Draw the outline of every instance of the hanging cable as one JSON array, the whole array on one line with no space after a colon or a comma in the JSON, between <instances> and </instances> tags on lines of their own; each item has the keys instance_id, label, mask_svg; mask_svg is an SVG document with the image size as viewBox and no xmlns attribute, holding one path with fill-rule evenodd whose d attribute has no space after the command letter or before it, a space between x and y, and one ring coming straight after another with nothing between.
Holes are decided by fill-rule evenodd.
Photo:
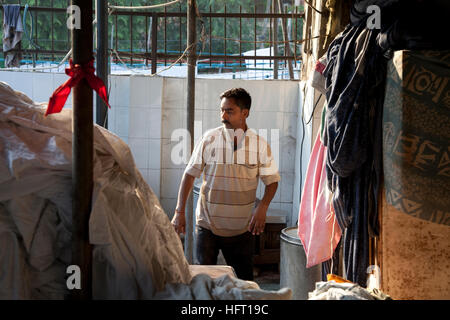
<instances>
[{"instance_id":1,"label":"hanging cable","mask_svg":"<svg viewBox=\"0 0 450 320\"><path fill-rule=\"evenodd\" d=\"M26 18L28 11L29 5L27 4L25 4L23 18L23 27L25 35L29 41L29 44L33 46L36 49L41 49L41 47L36 44L28 33L26 25ZM31 20L31 29L30 31L31 35L33 34L33 30L34 22L33 16L30 11L30 13L29 13Z\"/></svg>"},{"instance_id":2,"label":"hanging cable","mask_svg":"<svg viewBox=\"0 0 450 320\"><path fill-rule=\"evenodd\" d=\"M309 124L311 121L313 117L317 106L320 100L323 95L322 93L321 93L316 102L313 108L310 118L306 123L307 124Z\"/></svg>"},{"instance_id":3,"label":"hanging cable","mask_svg":"<svg viewBox=\"0 0 450 320\"><path fill-rule=\"evenodd\" d=\"M172 5L177 3L181 1L182 0L176 0L169 2L160 4L145 6L120 6L112 5L108 4L108 7L111 9L134 10L141 10L158 8Z\"/></svg>"},{"instance_id":4,"label":"hanging cable","mask_svg":"<svg viewBox=\"0 0 450 320\"><path fill-rule=\"evenodd\" d=\"M302 111L301 115L302 133L302 137L300 147L300 160L299 158L300 164L299 162L300 167L299 171L300 177L300 200L299 198L300 202L299 206L301 204L301 200L303 191L303 171L302 173L303 167L302 165L303 161L303 149L305 134L306 133L304 119L304 108L306 99L307 91L307 86L305 85L303 89L303 98L301 110ZM298 220L297 223L298 225Z\"/></svg>"}]
</instances>

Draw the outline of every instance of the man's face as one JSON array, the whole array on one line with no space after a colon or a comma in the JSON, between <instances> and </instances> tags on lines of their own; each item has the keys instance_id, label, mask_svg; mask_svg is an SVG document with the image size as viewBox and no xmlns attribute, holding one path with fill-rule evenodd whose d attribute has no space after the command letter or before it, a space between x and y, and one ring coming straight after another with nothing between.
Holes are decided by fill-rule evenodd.
<instances>
[{"instance_id":1,"label":"man's face","mask_svg":"<svg viewBox=\"0 0 450 320\"><path fill-rule=\"evenodd\" d=\"M245 131L246 127L246 119L249 113L249 110L244 108L242 109L236 104L233 98L222 98L221 103L221 120L224 125L227 129L233 129L235 130L240 128Z\"/></svg>"}]
</instances>

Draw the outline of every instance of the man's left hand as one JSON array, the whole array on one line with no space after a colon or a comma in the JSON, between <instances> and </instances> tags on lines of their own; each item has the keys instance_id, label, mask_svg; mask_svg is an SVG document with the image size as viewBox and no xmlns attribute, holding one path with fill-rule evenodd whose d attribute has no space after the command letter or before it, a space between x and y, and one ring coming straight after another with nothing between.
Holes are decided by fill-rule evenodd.
<instances>
[{"instance_id":1,"label":"man's left hand","mask_svg":"<svg viewBox=\"0 0 450 320\"><path fill-rule=\"evenodd\" d=\"M252 216L248 229L248 231L252 233L254 235L258 235L264 231L265 224L266 218L267 207L263 205L259 204L255 209Z\"/></svg>"}]
</instances>

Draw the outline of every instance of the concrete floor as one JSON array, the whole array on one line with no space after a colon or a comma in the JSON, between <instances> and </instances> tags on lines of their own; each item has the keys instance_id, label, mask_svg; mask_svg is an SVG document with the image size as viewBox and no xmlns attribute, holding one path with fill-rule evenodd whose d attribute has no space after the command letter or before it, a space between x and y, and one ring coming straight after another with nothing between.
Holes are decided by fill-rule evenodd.
<instances>
[{"instance_id":1,"label":"concrete floor","mask_svg":"<svg viewBox=\"0 0 450 320\"><path fill-rule=\"evenodd\" d=\"M280 273L279 275L278 265L262 265L254 267L254 281L259 285L261 289L266 290L275 291L280 289Z\"/></svg>"},{"instance_id":2,"label":"concrete floor","mask_svg":"<svg viewBox=\"0 0 450 320\"><path fill-rule=\"evenodd\" d=\"M261 289L274 291L280 289L280 276L279 272L278 265L274 264L267 265L258 265L254 266L254 281L259 285ZM218 260L218 265L226 265L226 262L223 256L221 251L219 251Z\"/></svg>"}]
</instances>

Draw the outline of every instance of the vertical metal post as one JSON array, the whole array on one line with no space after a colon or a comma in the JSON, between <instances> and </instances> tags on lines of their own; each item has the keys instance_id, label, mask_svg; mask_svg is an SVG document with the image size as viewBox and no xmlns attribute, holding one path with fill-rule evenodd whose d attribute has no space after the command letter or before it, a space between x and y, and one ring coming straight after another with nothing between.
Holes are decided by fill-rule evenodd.
<instances>
[{"instance_id":1,"label":"vertical metal post","mask_svg":"<svg viewBox=\"0 0 450 320\"><path fill-rule=\"evenodd\" d=\"M273 39L272 38L273 34L272 29L273 18L271 16L269 23L269 55L272 56ZM269 60L269 66L272 67L272 60ZM269 9L272 14L272 6L270 3L270 7Z\"/></svg>"},{"instance_id":2,"label":"vertical metal post","mask_svg":"<svg viewBox=\"0 0 450 320\"><path fill-rule=\"evenodd\" d=\"M89 242L89 220L91 208L91 202L93 187L93 91L84 78L73 89L73 108L72 181L73 194L72 217L73 224L72 239L72 264L79 266L81 273L81 290L73 289L71 297L76 300L87 300L92 298L92 248ZM73 63L83 65L89 62L93 56L93 37L92 20L93 16L92 1L72 0L72 4L78 6L81 12L81 29L72 29L72 37Z\"/></svg>"},{"instance_id":3,"label":"vertical metal post","mask_svg":"<svg viewBox=\"0 0 450 320\"><path fill-rule=\"evenodd\" d=\"M226 17L227 11L226 2L224 5L224 14L225 12L224 19L224 69L226 69L227 57L227 42L226 38L227 36L227 21Z\"/></svg>"},{"instance_id":4,"label":"vertical metal post","mask_svg":"<svg viewBox=\"0 0 450 320\"><path fill-rule=\"evenodd\" d=\"M196 0L188 0L187 17L187 44L189 48L187 52L188 71L187 74L187 128L189 132L191 141L190 142L191 152L193 151L194 145L194 130L195 108L195 86L196 54ZM187 260L191 265L193 262L193 220L194 216L193 207L193 198L191 193L188 199L186 209L186 226L185 249L185 255Z\"/></svg>"},{"instance_id":5,"label":"vertical metal post","mask_svg":"<svg viewBox=\"0 0 450 320\"><path fill-rule=\"evenodd\" d=\"M278 18L274 18L273 25L273 37L272 37L274 45L274 53L273 51L274 56L278 56ZM279 64L278 59L274 58L273 75L273 79L278 79L278 68ZM276 0L272 0L272 13L276 13L277 11L275 3Z\"/></svg>"},{"instance_id":6,"label":"vertical metal post","mask_svg":"<svg viewBox=\"0 0 450 320\"><path fill-rule=\"evenodd\" d=\"M71 47L71 31L68 27L67 30L67 47ZM67 0L67 6L68 8L71 4L71 0ZM34 64L34 61L33 62Z\"/></svg>"},{"instance_id":7,"label":"vertical metal post","mask_svg":"<svg viewBox=\"0 0 450 320\"><path fill-rule=\"evenodd\" d=\"M100 0L96 0L97 4L97 10L96 14L97 22L97 51L96 56L97 76L102 79L106 87L108 93L108 25L107 2ZM96 99L96 123L101 126L108 128L107 116L108 108L102 99L97 94Z\"/></svg>"},{"instance_id":8,"label":"vertical metal post","mask_svg":"<svg viewBox=\"0 0 450 320\"><path fill-rule=\"evenodd\" d=\"M165 5L164 10L164 55L165 53L164 60L164 66L168 65L167 64L167 57L166 59L167 53L167 10Z\"/></svg>"},{"instance_id":9,"label":"vertical metal post","mask_svg":"<svg viewBox=\"0 0 450 320\"><path fill-rule=\"evenodd\" d=\"M294 66L297 67L297 36L298 18L295 18L295 22L294 37L294 58L295 56L294 62ZM297 5L295 8L295 14L297 14Z\"/></svg>"},{"instance_id":10,"label":"vertical metal post","mask_svg":"<svg viewBox=\"0 0 450 320\"><path fill-rule=\"evenodd\" d=\"M282 22L281 26L283 35L283 39L285 43L285 50L284 55L287 56L291 56L291 52L290 48L289 37L287 31L286 19L282 17ZM294 80L294 74L292 65L290 60L285 60L285 63L288 64L288 68L290 77L290 80ZM284 9L282 8L280 0L278 0L278 5L280 13L286 13Z\"/></svg>"},{"instance_id":11,"label":"vertical metal post","mask_svg":"<svg viewBox=\"0 0 450 320\"><path fill-rule=\"evenodd\" d=\"M149 33L148 20L148 16L145 16L145 37L146 41L145 46L145 66L148 67L148 56L149 38Z\"/></svg>"},{"instance_id":12,"label":"vertical metal post","mask_svg":"<svg viewBox=\"0 0 450 320\"><path fill-rule=\"evenodd\" d=\"M33 68L36 67L36 64L39 58L38 51L36 47L33 57ZM39 24L37 22L35 25L35 39L34 41L37 46L38 44L38 28ZM35 12L34 21L39 21L38 18L38 11Z\"/></svg>"},{"instance_id":13,"label":"vertical metal post","mask_svg":"<svg viewBox=\"0 0 450 320\"><path fill-rule=\"evenodd\" d=\"M246 61L242 59L242 19L243 18L239 17L239 56L240 56L238 72L240 73L240 72L243 68L243 63ZM241 5L239 6L240 10L240 14L242 14L242 7Z\"/></svg>"},{"instance_id":14,"label":"vertical metal post","mask_svg":"<svg viewBox=\"0 0 450 320\"><path fill-rule=\"evenodd\" d=\"M151 61L152 59L151 68L151 74L155 74L157 70L157 24L158 20L156 12L152 12L152 22L151 43Z\"/></svg>"},{"instance_id":15,"label":"vertical metal post","mask_svg":"<svg viewBox=\"0 0 450 320\"><path fill-rule=\"evenodd\" d=\"M118 51L119 51L118 40L118 14L113 12L113 13L115 17L115 22L114 26L115 30L115 50ZM118 4L116 0L115 3L116 6Z\"/></svg>"},{"instance_id":16,"label":"vertical metal post","mask_svg":"<svg viewBox=\"0 0 450 320\"><path fill-rule=\"evenodd\" d=\"M130 23L130 36L129 34L130 40L130 63L132 67L133 65L133 15L129 15Z\"/></svg>"},{"instance_id":17,"label":"vertical metal post","mask_svg":"<svg viewBox=\"0 0 450 320\"><path fill-rule=\"evenodd\" d=\"M256 60L257 53L256 49L257 35L257 30L256 7L256 2L254 5L254 12L255 16L254 21L254 54L255 58L254 63L255 68L257 67L256 64L257 58Z\"/></svg>"},{"instance_id":18,"label":"vertical metal post","mask_svg":"<svg viewBox=\"0 0 450 320\"><path fill-rule=\"evenodd\" d=\"M182 48L182 19L180 14L179 21L179 53L181 54L184 50ZM181 12L181 3L179 3L179 12ZM179 64L180 66L182 65L182 61L181 60Z\"/></svg>"},{"instance_id":19,"label":"vertical metal post","mask_svg":"<svg viewBox=\"0 0 450 320\"><path fill-rule=\"evenodd\" d=\"M54 2L55 1L51 0L51 9L52 7L51 15L51 42L52 58L52 62L56 61L55 60L54 49L54 9Z\"/></svg>"},{"instance_id":20,"label":"vertical metal post","mask_svg":"<svg viewBox=\"0 0 450 320\"><path fill-rule=\"evenodd\" d=\"M211 59L212 53L212 21L211 14L212 12L211 5L209 5L209 11L210 15L209 20L209 49L210 59L209 57L210 66L211 68L212 62L212 57Z\"/></svg>"}]
</instances>

